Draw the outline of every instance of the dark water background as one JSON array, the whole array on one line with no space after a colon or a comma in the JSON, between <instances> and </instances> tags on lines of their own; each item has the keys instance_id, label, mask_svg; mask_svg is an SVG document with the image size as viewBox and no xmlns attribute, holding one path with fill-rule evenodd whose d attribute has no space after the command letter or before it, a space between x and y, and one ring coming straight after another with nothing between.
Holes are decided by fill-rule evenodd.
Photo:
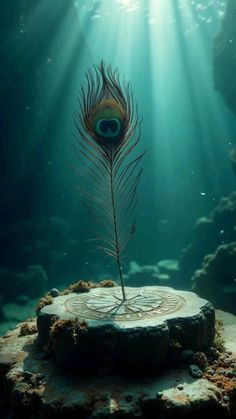
<instances>
[{"instance_id":1,"label":"dark water background","mask_svg":"<svg viewBox=\"0 0 236 419\"><path fill-rule=\"evenodd\" d=\"M132 84L140 112L143 116L141 149L148 149L143 163L144 171L139 190L140 200L136 211L137 233L127 252L127 262L134 260L141 264L154 264L161 259L178 259L182 249L191 239L194 224L200 216L208 215L222 196L228 195L235 187L235 177L231 169L228 154L235 142L236 127L235 118L227 108L222 97L214 90L213 65L213 53L214 39L220 28L225 5L224 1L159 0L154 1L72 0L43 1L23 0L2 0L0 15L1 20L0 115L0 131L1 203L0 207L1 239L0 265L12 271L21 273L28 265L37 264L43 266L49 279L49 288L60 283L72 282L83 276L88 277L94 275L94 266L98 265L99 274L116 272L111 262L99 254L89 252L91 245L85 241L91 228L91 222L81 205L75 186L79 182L70 166L77 163L71 145L75 131L73 114L76 108L76 99L87 68L103 60L118 70Z\"/></svg>"}]
</instances>

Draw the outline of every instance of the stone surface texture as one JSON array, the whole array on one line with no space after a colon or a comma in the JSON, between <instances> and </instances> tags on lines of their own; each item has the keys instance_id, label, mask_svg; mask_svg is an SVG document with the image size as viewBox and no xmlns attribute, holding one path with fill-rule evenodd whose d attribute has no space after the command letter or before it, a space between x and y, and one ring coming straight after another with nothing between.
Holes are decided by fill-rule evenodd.
<instances>
[{"instance_id":1,"label":"stone surface texture","mask_svg":"<svg viewBox=\"0 0 236 419\"><path fill-rule=\"evenodd\" d=\"M76 368L80 369L89 366L93 368L101 367L103 363L113 368L124 369L126 373L131 370L137 372L148 369L154 370L162 367L168 360L177 345L184 349L202 350L210 345L214 337L214 323L215 319L213 306L193 293L185 291L177 291L168 287L158 287L126 288L127 299L123 303L120 286L106 289L102 288L91 289L88 293L72 294L60 296L54 299L53 304L45 306L39 313L37 322L40 342L42 346L48 344L50 339L50 329L54 321L72 320L76 317L87 322L87 329L78 334L72 327L66 328L53 339L53 352L56 361L67 368Z\"/></svg>"},{"instance_id":2,"label":"stone surface texture","mask_svg":"<svg viewBox=\"0 0 236 419\"><path fill-rule=\"evenodd\" d=\"M21 336L21 325L18 325L15 329L0 339L0 418L20 418L25 417L32 419L70 418L91 419L131 418L152 419L158 416L162 419L177 418L194 419L206 414L216 418L229 419L235 418L235 390L228 399L222 390L205 378L195 379L183 368L168 369L160 374L150 376L125 377L107 374L83 376L66 372L58 367L50 358L42 354L38 344L37 334ZM219 317L224 323L224 330L225 336L232 336L228 347L236 349L236 337L232 333L232 328L236 329L236 317L220 312ZM35 325L35 320L30 320L29 326Z\"/></svg>"}]
</instances>

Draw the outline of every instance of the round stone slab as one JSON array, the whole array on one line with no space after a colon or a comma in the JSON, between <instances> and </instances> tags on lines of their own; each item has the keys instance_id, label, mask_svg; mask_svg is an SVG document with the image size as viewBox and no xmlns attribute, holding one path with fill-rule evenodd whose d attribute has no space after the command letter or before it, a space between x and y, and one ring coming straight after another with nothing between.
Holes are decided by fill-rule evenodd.
<instances>
[{"instance_id":1,"label":"round stone slab","mask_svg":"<svg viewBox=\"0 0 236 419\"><path fill-rule=\"evenodd\" d=\"M185 349L201 350L210 345L214 337L214 307L208 302L200 298L195 293L184 291L178 291L168 287L161 287L152 286L136 288L126 287L126 300L123 301L120 287L91 289L88 293L72 294L56 297L51 305L46 306L39 312L37 321L40 343L45 346L50 341L56 361L63 366L81 369L85 367L93 369L103 366L127 371L157 369L165 363L178 348ZM87 324L86 330L78 330L70 323L64 322L65 328L55 335L50 335L50 329L54 320L70 320L74 319L85 320Z\"/></svg>"},{"instance_id":2,"label":"round stone slab","mask_svg":"<svg viewBox=\"0 0 236 419\"><path fill-rule=\"evenodd\" d=\"M126 300L123 301L121 290L117 288L101 289L97 290L94 292L84 294L74 297L68 298L64 304L67 311L75 316L90 320L106 321L110 320L118 322L122 321L136 321L149 320L158 316L162 316L179 310L186 302L183 297L169 292L154 288L128 288L126 291Z\"/></svg>"}]
</instances>

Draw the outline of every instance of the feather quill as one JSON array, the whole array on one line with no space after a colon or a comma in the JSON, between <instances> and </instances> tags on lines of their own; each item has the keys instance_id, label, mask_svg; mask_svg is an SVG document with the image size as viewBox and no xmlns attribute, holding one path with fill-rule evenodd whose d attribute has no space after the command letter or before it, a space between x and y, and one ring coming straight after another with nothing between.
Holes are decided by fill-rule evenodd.
<instances>
[{"instance_id":1,"label":"feather quill","mask_svg":"<svg viewBox=\"0 0 236 419\"><path fill-rule=\"evenodd\" d=\"M136 224L132 216L138 200L137 190L143 169L139 166L145 151L132 158L131 157L140 140L140 125L141 121L138 116L137 107L134 103L132 90L129 84L121 85L118 70L112 70L110 66L106 67L102 61L99 66L95 66L93 70L89 70L86 74L86 85L81 87L81 96L78 100L79 108L75 115L76 130L79 135L73 146L80 163L80 168L74 170L82 181L79 189L83 204L93 220L102 227L103 231L100 235L92 240L99 240L97 248L116 260L118 269L123 299L126 299L122 270L123 258L123 252L129 240L136 231Z\"/></svg>"}]
</instances>

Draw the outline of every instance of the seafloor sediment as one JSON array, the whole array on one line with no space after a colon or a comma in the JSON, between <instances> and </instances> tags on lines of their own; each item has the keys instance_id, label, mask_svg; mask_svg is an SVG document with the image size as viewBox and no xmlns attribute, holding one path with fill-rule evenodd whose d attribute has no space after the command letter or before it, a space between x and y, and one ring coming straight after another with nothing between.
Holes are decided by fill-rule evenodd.
<instances>
[{"instance_id":1,"label":"seafloor sediment","mask_svg":"<svg viewBox=\"0 0 236 419\"><path fill-rule=\"evenodd\" d=\"M217 353L215 358L207 361L203 355L197 356L202 373L196 378L189 374L190 367L187 362L178 364L156 375L129 377L114 375L105 370L101 370L98 374L83 375L76 373L68 372L59 368L46 352L42 352L38 344L35 318L19 325L0 339L0 366L1 400L0 417L9 419L25 417L35 419L67 418L88 418L92 419L107 418L139 418L143 419L159 417L163 419L181 417L195 419L201 414L209 414L216 418L236 418L236 379L235 375L236 363L236 317L223 312L217 312L217 317L223 324L221 333L225 341L225 349Z\"/></svg>"}]
</instances>

